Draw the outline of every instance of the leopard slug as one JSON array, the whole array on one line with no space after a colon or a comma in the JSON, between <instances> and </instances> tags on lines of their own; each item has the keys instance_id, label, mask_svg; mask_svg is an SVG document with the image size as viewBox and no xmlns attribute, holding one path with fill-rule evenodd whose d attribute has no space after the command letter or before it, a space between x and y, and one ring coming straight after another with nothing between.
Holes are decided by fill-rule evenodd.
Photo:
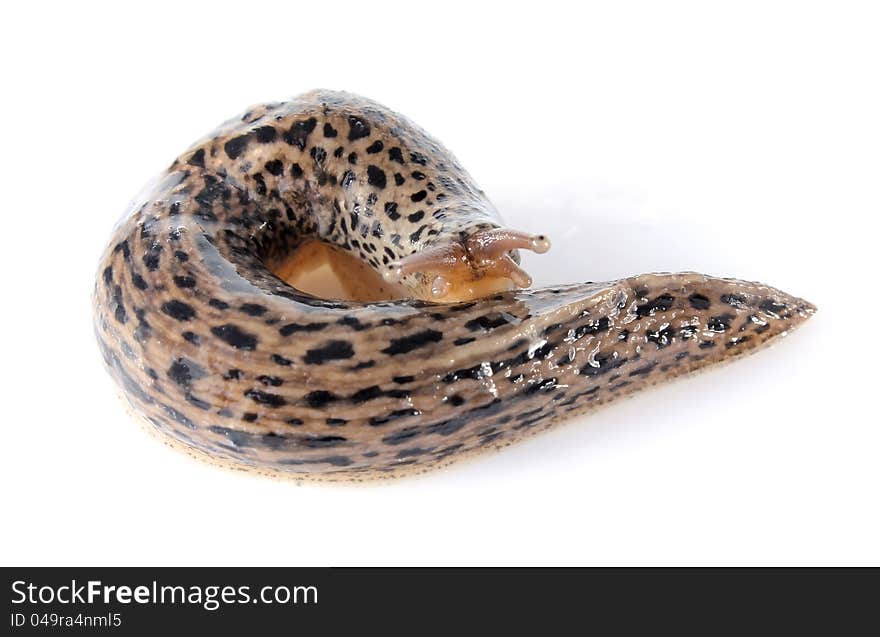
<instances>
[{"instance_id":1,"label":"leopard slug","mask_svg":"<svg viewBox=\"0 0 880 637\"><path fill-rule=\"evenodd\" d=\"M815 312L811 304L765 285L692 273L647 274L610 282L526 290L532 281L519 265L518 250L547 251L547 238L507 229L482 191L448 150L414 124L373 101L342 92L314 91L288 101L257 106L230 121L180 155L120 220L100 261L94 292L94 325L104 362L134 409L175 442L222 462L275 474L353 480L389 476L440 466L472 453L503 446L637 390L752 351L796 326ZM335 273L340 292L319 297L295 276L324 267Z\"/></svg>"}]
</instances>

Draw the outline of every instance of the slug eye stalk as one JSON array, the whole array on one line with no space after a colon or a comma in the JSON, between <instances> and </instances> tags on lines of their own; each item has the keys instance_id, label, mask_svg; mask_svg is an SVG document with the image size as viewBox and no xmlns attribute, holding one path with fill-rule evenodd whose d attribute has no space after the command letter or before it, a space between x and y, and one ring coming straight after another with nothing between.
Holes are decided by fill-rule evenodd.
<instances>
[{"instance_id":1,"label":"slug eye stalk","mask_svg":"<svg viewBox=\"0 0 880 637\"><path fill-rule=\"evenodd\" d=\"M463 241L429 248L389 264L383 274L388 283L400 283L406 276L418 275L427 288L429 300L458 301L476 298L494 290L511 289L511 284L520 288L528 288L532 282L532 277L515 262L511 255L514 250L525 249L540 254L547 252L550 247L550 241L544 234L535 235L502 227L476 232Z\"/></svg>"}]
</instances>

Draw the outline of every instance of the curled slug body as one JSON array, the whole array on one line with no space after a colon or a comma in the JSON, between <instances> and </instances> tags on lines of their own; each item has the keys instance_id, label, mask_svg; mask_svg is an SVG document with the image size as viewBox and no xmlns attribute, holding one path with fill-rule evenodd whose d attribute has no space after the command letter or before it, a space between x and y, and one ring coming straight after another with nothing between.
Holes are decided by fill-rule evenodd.
<instances>
[{"instance_id":1,"label":"curled slug body","mask_svg":"<svg viewBox=\"0 0 880 637\"><path fill-rule=\"evenodd\" d=\"M96 333L106 364L132 405L163 433L214 458L277 473L352 479L390 476L445 464L471 452L500 447L636 390L756 349L810 316L814 307L769 286L690 273L644 275L616 281L526 291L530 279L518 266L517 248L546 250L546 239L503 228L499 215L452 155L415 125L374 102L345 93L316 91L290 101L260 106L231 121L181 155L120 222L102 258L94 292ZM309 245L329 246L351 301L322 300L299 290L278 277L290 255Z\"/></svg>"}]
</instances>

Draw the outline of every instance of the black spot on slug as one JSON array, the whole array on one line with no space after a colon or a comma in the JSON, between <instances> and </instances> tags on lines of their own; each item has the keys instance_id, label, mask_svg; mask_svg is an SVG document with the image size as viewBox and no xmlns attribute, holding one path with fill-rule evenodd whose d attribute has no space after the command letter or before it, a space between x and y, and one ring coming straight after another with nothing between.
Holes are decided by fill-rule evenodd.
<instances>
[{"instance_id":1,"label":"black spot on slug","mask_svg":"<svg viewBox=\"0 0 880 637\"><path fill-rule=\"evenodd\" d=\"M311 365L319 365L329 361L347 359L354 356L354 350L350 342L341 340L332 340L327 342L319 348L309 349L304 357L304 363Z\"/></svg>"},{"instance_id":2,"label":"black spot on slug","mask_svg":"<svg viewBox=\"0 0 880 637\"><path fill-rule=\"evenodd\" d=\"M313 408L321 408L325 406L329 403L335 401L338 397L331 392L324 390L317 390L305 395L303 398L308 405Z\"/></svg>"},{"instance_id":3,"label":"black spot on slug","mask_svg":"<svg viewBox=\"0 0 880 637\"><path fill-rule=\"evenodd\" d=\"M748 306L746 299L740 295L734 294L725 294L720 297L721 302L736 308L739 309L746 309Z\"/></svg>"},{"instance_id":4,"label":"black spot on slug","mask_svg":"<svg viewBox=\"0 0 880 637\"><path fill-rule=\"evenodd\" d=\"M243 303L239 309L247 315L257 317L261 316L267 312L267 308L261 305L252 303Z\"/></svg>"},{"instance_id":5,"label":"black spot on slug","mask_svg":"<svg viewBox=\"0 0 880 637\"><path fill-rule=\"evenodd\" d=\"M387 182L385 172L380 168L374 165L370 165L367 167L368 183L371 185L379 189L384 189Z\"/></svg>"},{"instance_id":6,"label":"black spot on slug","mask_svg":"<svg viewBox=\"0 0 880 637\"><path fill-rule=\"evenodd\" d=\"M710 308L710 303L709 298L699 293L695 293L689 296L689 301L692 308L699 310L704 310Z\"/></svg>"},{"instance_id":7,"label":"black spot on slug","mask_svg":"<svg viewBox=\"0 0 880 637\"><path fill-rule=\"evenodd\" d=\"M329 435L321 436L312 435L301 438L300 443L304 446L310 448L321 448L337 446L347 442L347 438L340 436Z\"/></svg>"},{"instance_id":8,"label":"black spot on slug","mask_svg":"<svg viewBox=\"0 0 880 637\"><path fill-rule=\"evenodd\" d=\"M419 435L422 431L417 427L407 427L386 436L381 440L387 445L399 445Z\"/></svg>"},{"instance_id":9,"label":"black spot on slug","mask_svg":"<svg viewBox=\"0 0 880 637\"><path fill-rule=\"evenodd\" d=\"M196 285L196 280L192 276L184 275L176 275L172 277L176 286L183 289L190 288L194 288Z\"/></svg>"},{"instance_id":10,"label":"black spot on slug","mask_svg":"<svg viewBox=\"0 0 880 637\"><path fill-rule=\"evenodd\" d=\"M255 129L255 134L256 138L259 143L269 143L275 141L277 134L277 130L271 126L263 126Z\"/></svg>"},{"instance_id":11,"label":"black spot on slug","mask_svg":"<svg viewBox=\"0 0 880 637\"><path fill-rule=\"evenodd\" d=\"M404 164L404 160L402 152L399 147L394 147L388 150L388 154L390 159L395 162L400 164Z\"/></svg>"},{"instance_id":12,"label":"black spot on slug","mask_svg":"<svg viewBox=\"0 0 880 637\"><path fill-rule=\"evenodd\" d=\"M229 158L234 160L242 154L248 145L249 137L248 135L241 135L228 140L224 145L224 150Z\"/></svg>"},{"instance_id":13,"label":"black spot on slug","mask_svg":"<svg viewBox=\"0 0 880 637\"><path fill-rule=\"evenodd\" d=\"M275 363L282 366L292 366L292 361L278 354L271 354L271 360Z\"/></svg>"},{"instance_id":14,"label":"black spot on slug","mask_svg":"<svg viewBox=\"0 0 880 637\"><path fill-rule=\"evenodd\" d=\"M668 311L672 306L675 300L673 296L669 294L663 294L644 304L637 306L637 316L640 317L652 315L657 311Z\"/></svg>"},{"instance_id":15,"label":"black spot on slug","mask_svg":"<svg viewBox=\"0 0 880 637\"><path fill-rule=\"evenodd\" d=\"M196 316L196 312L194 308L186 303L178 300L170 300L162 305L161 308L164 313L179 321L188 321Z\"/></svg>"},{"instance_id":16,"label":"black spot on slug","mask_svg":"<svg viewBox=\"0 0 880 637\"><path fill-rule=\"evenodd\" d=\"M399 219L401 215L397 211L397 204L394 202L387 202L384 207L385 212L392 221Z\"/></svg>"},{"instance_id":17,"label":"black spot on slug","mask_svg":"<svg viewBox=\"0 0 880 637\"><path fill-rule=\"evenodd\" d=\"M325 162L327 154L325 149L315 146L310 151L310 155L316 164L321 165Z\"/></svg>"},{"instance_id":18,"label":"black spot on slug","mask_svg":"<svg viewBox=\"0 0 880 637\"><path fill-rule=\"evenodd\" d=\"M269 393L254 389L250 389L245 391L244 395L259 404L267 406L271 408L276 408L286 405L286 400L282 396L275 394Z\"/></svg>"},{"instance_id":19,"label":"black spot on slug","mask_svg":"<svg viewBox=\"0 0 880 637\"><path fill-rule=\"evenodd\" d=\"M220 310L224 310L229 308L229 304L223 301L218 299L213 298L208 301L210 306Z\"/></svg>"},{"instance_id":20,"label":"black spot on slug","mask_svg":"<svg viewBox=\"0 0 880 637\"><path fill-rule=\"evenodd\" d=\"M324 323L311 323L303 324L291 323L283 326L279 329L279 333L283 336L287 336L299 332L316 332L322 330L327 327L328 324Z\"/></svg>"},{"instance_id":21,"label":"black spot on slug","mask_svg":"<svg viewBox=\"0 0 880 637\"><path fill-rule=\"evenodd\" d=\"M142 290L146 290L148 287L148 285L144 278L138 273L132 273L132 282L138 289Z\"/></svg>"},{"instance_id":22,"label":"black spot on slug","mask_svg":"<svg viewBox=\"0 0 880 637\"><path fill-rule=\"evenodd\" d=\"M711 317L707 322L707 328L711 331L720 333L729 329L731 321L733 320L734 316L730 314L725 314L723 315Z\"/></svg>"},{"instance_id":23,"label":"black spot on slug","mask_svg":"<svg viewBox=\"0 0 880 637\"><path fill-rule=\"evenodd\" d=\"M775 318L779 318L781 313L788 307L783 303L780 303L771 299L766 299L759 304L759 309Z\"/></svg>"},{"instance_id":24,"label":"black spot on slug","mask_svg":"<svg viewBox=\"0 0 880 637\"><path fill-rule=\"evenodd\" d=\"M205 374L204 370L194 362L184 358L177 358L172 363L167 373L169 378L181 387L188 388L192 381L203 377Z\"/></svg>"},{"instance_id":25,"label":"black spot on slug","mask_svg":"<svg viewBox=\"0 0 880 637\"><path fill-rule=\"evenodd\" d=\"M237 326L232 324L226 324L210 328L212 334L237 349L248 350L255 350L258 341L256 336L246 332Z\"/></svg>"},{"instance_id":26,"label":"black spot on slug","mask_svg":"<svg viewBox=\"0 0 880 637\"><path fill-rule=\"evenodd\" d=\"M464 327L471 331L490 331L496 328L510 324L509 319L503 314L499 312L481 316L466 322Z\"/></svg>"},{"instance_id":27,"label":"black spot on slug","mask_svg":"<svg viewBox=\"0 0 880 637\"><path fill-rule=\"evenodd\" d=\"M348 116L349 130L348 139L352 141L369 136L371 131L370 125L362 119L352 115Z\"/></svg>"},{"instance_id":28,"label":"black spot on slug","mask_svg":"<svg viewBox=\"0 0 880 637\"><path fill-rule=\"evenodd\" d=\"M317 125L317 120L313 117L306 120L299 121L294 123L289 130L284 133L283 138L285 142L293 146L297 146L300 150L304 150L306 146L308 137Z\"/></svg>"},{"instance_id":29,"label":"black spot on slug","mask_svg":"<svg viewBox=\"0 0 880 637\"><path fill-rule=\"evenodd\" d=\"M366 402L374 399L384 394L380 387L376 386L372 386L358 391L351 395L350 399L357 404Z\"/></svg>"},{"instance_id":30,"label":"black spot on slug","mask_svg":"<svg viewBox=\"0 0 880 637\"><path fill-rule=\"evenodd\" d=\"M647 333L647 340L656 344L659 350L671 344L674 337L674 332L673 328L667 325L666 327L658 330L649 330Z\"/></svg>"},{"instance_id":31,"label":"black spot on slug","mask_svg":"<svg viewBox=\"0 0 880 637\"><path fill-rule=\"evenodd\" d=\"M192 154L187 163L187 164L198 167L204 168L205 166L204 159L205 161L205 152L204 148L200 148Z\"/></svg>"},{"instance_id":32,"label":"black spot on slug","mask_svg":"<svg viewBox=\"0 0 880 637\"><path fill-rule=\"evenodd\" d=\"M392 356L400 354L404 354L429 344L438 342L442 340L442 333L433 329L429 329L397 339L391 339L389 346L380 351Z\"/></svg>"},{"instance_id":33,"label":"black spot on slug","mask_svg":"<svg viewBox=\"0 0 880 637\"><path fill-rule=\"evenodd\" d=\"M274 176L280 176L283 172L283 163L279 160L276 159L268 161L264 164L265 170Z\"/></svg>"}]
</instances>

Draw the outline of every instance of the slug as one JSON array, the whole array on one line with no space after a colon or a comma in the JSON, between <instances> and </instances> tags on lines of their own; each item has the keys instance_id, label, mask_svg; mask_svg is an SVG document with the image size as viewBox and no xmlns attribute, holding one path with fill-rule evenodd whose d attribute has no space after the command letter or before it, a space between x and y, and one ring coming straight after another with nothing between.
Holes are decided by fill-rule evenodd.
<instances>
[{"instance_id":1,"label":"slug","mask_svg":"<svg viewBox=\"0 0 880 637\"><path fill-rule=\"evenodd\" d=\"M518 250L547 251L548 238L506 228L491 203L449 151L410 121L375 102L344 92L312 91L290 101L254 106L181 154L120 220L100 261L93 297L95 332L106 366L134 409L175 442L218 461L274 474L349 480L394 476L444 465L475 452L503 447L564 420L649 386L752 351L794 328L816 310L811 304L765 285L692 273L647 274L605 283L585 283L529 290L530 277L519 265ZM322 271L329 284L316 283L308 277Z\"/></svg>"}]
</instances>

